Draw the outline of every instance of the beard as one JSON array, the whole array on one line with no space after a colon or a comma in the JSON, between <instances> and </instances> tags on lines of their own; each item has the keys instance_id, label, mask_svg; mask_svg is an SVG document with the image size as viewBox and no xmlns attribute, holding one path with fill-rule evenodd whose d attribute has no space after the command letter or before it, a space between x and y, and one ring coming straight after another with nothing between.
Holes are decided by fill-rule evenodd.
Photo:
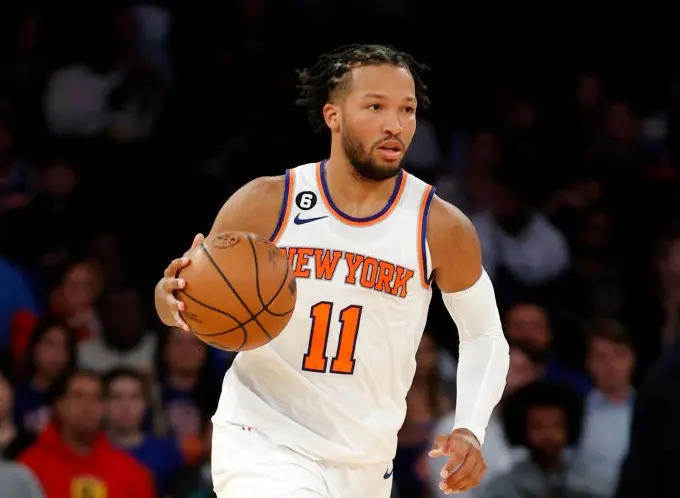
<instances>
[{"instance_id":1,"label":"beard","mask_svg":"<svg viewBox=\"0 0 680 498\"><path fill-rule=\"evenodd\" d=\"M391 178L395 176L401 171L402 167L403 159L395 165L387 164L378 164L374 158L372 153L379 144L372 146L370 151L365 151L360 141L343 127L341 138L341 143L345 154L355 172L360 178L371 181L383 181Z\"/></svg>"}]
</instances>

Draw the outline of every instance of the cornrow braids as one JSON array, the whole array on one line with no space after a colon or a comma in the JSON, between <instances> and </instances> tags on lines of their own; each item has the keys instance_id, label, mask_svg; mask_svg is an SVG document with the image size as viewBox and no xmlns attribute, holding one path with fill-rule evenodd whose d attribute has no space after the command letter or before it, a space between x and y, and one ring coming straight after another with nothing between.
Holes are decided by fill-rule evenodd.
<instances>
[{"instance_id":1,"label":"cornrow braids","mask_svg":"<svg viewBox=\"0 0 680 498\"><path fill-rule=\"evenodd\" d=\"M323 117L323 108L330 100L335 92L346 88L348 81L347 74L356 67L385 64L403 67L409 70L414 80L417 100L421 107L427 108L431 102L427 94L427 87L422 80L421 73L427 71L429 67L416 61L410 54L399 51L390 46L378 45L353 44L339 47L330 52L320 56L314 66L297 72L299 85L300 97L296 100L296 104L306 108L309 121L315 131L320 133L327 129Z\"/></svg>"}]
</instances>

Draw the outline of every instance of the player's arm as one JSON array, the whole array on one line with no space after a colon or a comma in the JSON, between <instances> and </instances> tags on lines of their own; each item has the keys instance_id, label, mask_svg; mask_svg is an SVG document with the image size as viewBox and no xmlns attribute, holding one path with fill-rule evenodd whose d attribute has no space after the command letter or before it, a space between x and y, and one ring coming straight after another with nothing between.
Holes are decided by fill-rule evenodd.
<instances>
[{"instance_id":1,"label":"player's arm","mask_svg":"<svg viewBox=\"0 0 680 498\"><path fill-rule=\"evenodd\" d=\"M430 250L435 280L442 293L442 298L458 329L460 343L457 376L457 396L455 420L451 436L438 438L431 456L449 455L451 459L443 469L445 485L453 491L463 491L477 485L486 468L480 449L490 417L504 390L509 363L509 348L503 332L492 283L482 265L480 244L475 228L467 217L457 209L439 198L435 197L431 206L427 227L427 239ZM461 470L453 472L459 465Z\"/></svg>"},{"instance_id":2,"label":"player's arm","mask_svg":"<svg viewBox=\"0 0 680 498\"><path fill-rule=\"evenodd\" d=\"M228 199L218 213L213 223L210 234L220 233L228 230L251 232L267 238L271 237L276 227L282 205L285 182L283 175L276 177L260 177L243 186ZM180 317L179 312L185 305L174 296L173 291L183 288L186 284L182 278L176 278L177 271L189 264L189 259L185 253L184 257L173 260L166 269L163 276L155 287L155 305L156 311L161 321L168 326L178 326L188 331L189 327ZM205 239L201 233L194 238L191 248L196 247Z\"/></svg>"}]
</instances>

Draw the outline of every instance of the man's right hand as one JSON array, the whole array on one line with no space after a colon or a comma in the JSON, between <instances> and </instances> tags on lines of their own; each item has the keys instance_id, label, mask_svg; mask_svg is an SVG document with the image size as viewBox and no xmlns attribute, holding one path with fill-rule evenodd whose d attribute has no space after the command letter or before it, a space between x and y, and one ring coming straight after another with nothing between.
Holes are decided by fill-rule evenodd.
<instances>
[{"instance_id":1,"label":"man's right hand","mask_svg":"<svg viewBox=\"0 0 680 498\"><path fill-rule=\"evenodd\" d=\"M173 260L166 269L163 277L156 286L155 295L155 304L158 315L162 322L169 326L174 326L179 327L188 332L190 328L180 316L180 311L184 310L185 304L176 297L175 292L186 287L186 280L177 277L178 272L190 263L190 259L188 253L203 242L204 237L201 233L195 236L190 250L185 253L183 257Z\"/></svg>"}]
</instances>

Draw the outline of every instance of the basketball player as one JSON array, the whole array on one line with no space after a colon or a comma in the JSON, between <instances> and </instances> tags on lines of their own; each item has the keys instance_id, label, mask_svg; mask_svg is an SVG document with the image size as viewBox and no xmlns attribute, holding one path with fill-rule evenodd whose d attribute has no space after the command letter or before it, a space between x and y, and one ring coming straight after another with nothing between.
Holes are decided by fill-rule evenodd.
<instances>
[{"instance_id":1,"label":"basketball player","mask_svg":"<svg viewBox=\"0 0 680 498\"><path fill-rule=\"evenodd\" d=\"M267 346L239 354L225 379L214 423L212 469L215 491L220 498L388 498L391 490L392 462L406 409L405 398L416 370L415 355L425 324L434 279L459 330L460 354L455 425L449 435L436 437L430 457L449 456L442 470L441 488L447 493L465 491L477 485L487 469L480 449L490 415L504 389L509 356L490 279L482 268L479 242L472 224L460 211L435 196L434 189L400 168L416 129L416 107L429 104L419 72L423 67L406 54L381 45L357 45L338 49L321 57L312 69L300 72L301 99L316 130L331 131L330 159L287 170L285 176L259 178L242 187L223 205L210 232L246 231L265 236L287 251L297 279L297 305L287 328ZM190 330L177 313L184 307L171 293L187 285L175 273L189 262L185 256L171 263L156 288L155 301L162 322ZM193 246L203 241L198 234Z\"/></svg>"}]
</instances>

